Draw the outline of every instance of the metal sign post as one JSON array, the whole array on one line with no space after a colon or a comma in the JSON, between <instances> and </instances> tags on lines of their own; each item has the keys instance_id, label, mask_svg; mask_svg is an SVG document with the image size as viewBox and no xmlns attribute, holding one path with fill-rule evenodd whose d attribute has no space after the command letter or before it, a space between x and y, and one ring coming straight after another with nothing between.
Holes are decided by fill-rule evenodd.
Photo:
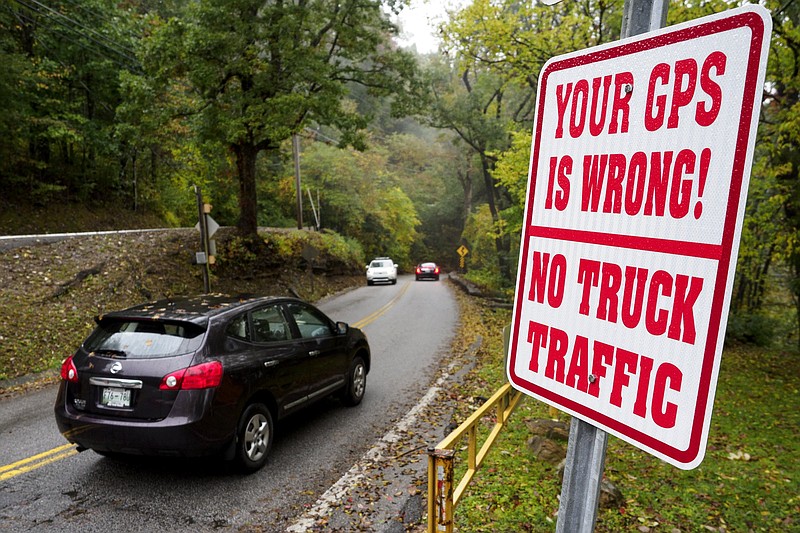
<instances>
[{"instance_id":1,"label":"metal sign post","mask_svg":"<svg viewBox=\"0 0 800 533\"><path fill-rule=\"evenodd\" d=\"M557 533L581 533L593 531L598 513L601 484L604 468L608 437L607 433L595 426L576 417L572 417L557 523ZM655 30L665 26L669 0L625 0L621 36L625 38Z\"/></svg>"},{"instance_id":2,"label":"metal sign post","mask_svg":"<svg viewBox=\"0 0 800 533\"><path fill-rule=\"evenodd\" d=\"M621 32L621 38L625 38L630 37L665 27L669 0L626 0L624 4L623 18Z\"/></svg>"},{"instance_id":3,"label":"metal sign post","mask_svg":"<svg viewBox=\"0 0 800 533\"><path fill-rule=\"evenodd\" d=\"M587 533L593 531L597 516L601 483L603 475L608 436L606 432L573 416L571 423L569 439L556 529L557 533Z\"/></svg>"},{"instance_id":4,"label":"metal sign post","mask_svg":"<svg viewBox=\"0 0 800 533\"><path fill-rule=\"evenodd\" d=\"M209 253L209 248L208 227L204 204L201 191L199 187L195 185L194 188L198 210L198 223L196 227L199 229L201 236L201 245L203 249L201 254L198 254L198 262L202 269L204 288L204 293L210 293Z\"/></svg>"},{"instance_id":5,"label":"metal sign post","mask_svg":"<svg viewBox=\"0 0 800 533\"><path fill-rule=\"evenodd\" d=\"M210 265L215 263L216 249L216 242L212 238L220 227L218 223L210 216L212 205L203 202L201 190L197 185L193 186L195 192L198 209L198 223L194 226L201 233L201 243L202 251L196 253L196 263L202 267L204 286L204 293L210 293Z\"/></svg>"}]
</instances>

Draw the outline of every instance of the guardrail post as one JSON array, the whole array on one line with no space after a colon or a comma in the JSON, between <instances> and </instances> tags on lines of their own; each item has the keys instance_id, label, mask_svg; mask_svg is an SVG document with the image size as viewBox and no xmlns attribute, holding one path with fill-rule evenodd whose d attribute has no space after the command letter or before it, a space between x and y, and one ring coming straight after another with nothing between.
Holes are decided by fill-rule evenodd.
<instances>
[{"instance_id":1,"label":"guardrail post","mask_svg":"<svg viewBox=\"0 0 800 533\"><path fill-rule=\"evenodd\" d=\"M511 398L509 394L505 394L497 404L496 411L497 423L504 425L510 415L509 407Z\"/></svg>"},{"instance_id":2,"label":"guardrail post","mask_svg":"<svg viewBox=\"0 0 800 533\"><path fill-rule=\"evenodd\" d=\"M474 472L477 470L477 461L478 445L477 440L478 434L476 425L472 425L469 429L468 434L468 450L467 467L469 471Z\"/></svg>"},{"instance_id":3,"label":"guardrail post","mask_svg":"<svg viewBox=\"0 0 800 533\"><path fill-rule=\"evenodd\" d=\"M429 483L428 506L428 533L444 532L453 533L453 487L455 450L428 448L429 460Z\"/></svg>"},{"instance_id":4,"label":"guardrail post","mask_svg":"<svg viewBox=\"0 0 800 533\"><path fill-rule=\"evenodd\" d=\"M505 426L511 414L523 396L521 392L514 390L508 382L497 390L486 402L455 430L448 435L434 447L428 448L428 533L446 532L451 533L454 529L454 517L455 509L469 484L486 457L501 431ZM455 474L454 467L456 452L455 448L467 438L467 468L459 482L455 484ZM492 409L496 413L497 419L482 445L478 447L478 426L482 424L482 420Z\"/></svg>"}]
</instances>

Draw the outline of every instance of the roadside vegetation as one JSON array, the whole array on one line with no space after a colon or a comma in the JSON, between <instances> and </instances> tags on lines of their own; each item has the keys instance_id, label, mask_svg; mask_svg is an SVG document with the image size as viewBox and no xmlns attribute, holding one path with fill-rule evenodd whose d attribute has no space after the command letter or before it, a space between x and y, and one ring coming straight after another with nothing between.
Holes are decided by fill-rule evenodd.
<instances>
[{"instance_id":1,"label":"roadside vegetation","mask_svg":"<svg viewBox=\"0 0 800 533\"><path fill-rule=\"evenodd\" d=\"M800 500L796 486L800 475L798 429L800 425L800 366L793 348L765 348L734 343L725 348L705 461L695 470L683 472L611 436L604 475L622 492L623 500L600 510L597 531L681 532L700 531L790 531L800 529ZM0 315L6 318L0 326L0 396L22 390L11 378L46 371L37 384L55 381L58 364L90 332L95 314L144 300L201 290L202 280L198 267L189 264L199 239L195 230L148 233L123 239L104 235L0 252ZM527 423L539 419L570 419L531 398L524 399L456 510L457 529L472 532L545 532L554 530L561 483L556 463L537 459L527 445L532 434ZM269 253L257 254L232 233L222 239L220 261L212 278L212 290L223 292L258 292L299 295L312 300L363 282L362 266L351 259L359 252L341 238L291 230L263 235ZM505 380L501 329L510 322L510 311L457 291L461 309L461 332L452 348L455 354L465 354L479 336L482 340L474 358L476 366L449 395L458 400L454 421L464 420L473 410L477 399L489 397ZM310 265L301 255L308 245L320 250L320 258Z\"/></svg>"},{"instance_id":2,"label":"roadside vegetation","mask_svg":"<svg viewBox=\"0 0 800 533\"><path fill-rule=\"evenodd\" d=\"M95 316L132 305L167 297L203 293L202 270L191 262L200 245L199 233L194 228L118 236L102 235L63 240L55 243L18 248L0 253L0 371L0 392L14 387L15 379L43 372L51 379L64 357L72 353L93 328ZM218 238L218 263L212 267L211 291L232 294L294 295L313 301L363 281L362 252L357 245L334 234L290 230L263 234L259 246L243 240L229 230L222 230ZM308 250L313 250L314 257L307 260Z\"/></svg>"},{"instance_id":3,"label":"roadside vegetation","mask_svg":"<svg viewBox=\"0 0 800 533\"><path fill-rule=\"evenodd\" d=\"M609 533L624 531L647 533L664 532L787 532L800 530L800 461L796 460L800 452L800 364L794 348L770 348L733 344L724 350L705 460L694 470L682 471L610 435L604 475L621 493L622 498L600 509L596 531ZM520 404L455 511L457 531L470 532L550 532L555 530L561 485L558 461L538 459L528 445L532 435L529 423L541 419L569 422L570 417L528 396ZM477 367L453 393L461 398L457 422L472 413L475 398L488 398L505 380L502 329L510 323L510 311L488 306L485 300L460 295L465 348L479 335L484 339L476 357ZM464 471L465 455L456 457L457 477ZM495 421L486 419L485 433Z\"/></svg>"}]
</instances>

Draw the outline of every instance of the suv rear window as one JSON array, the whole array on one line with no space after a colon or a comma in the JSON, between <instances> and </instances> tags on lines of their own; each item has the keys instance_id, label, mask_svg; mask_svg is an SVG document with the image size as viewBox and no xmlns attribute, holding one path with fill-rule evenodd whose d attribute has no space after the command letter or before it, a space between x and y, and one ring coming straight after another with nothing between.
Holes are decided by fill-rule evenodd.
<instances>
[{"instance_id":1,"label":"suv rear window","mask_svg":"<svg viewBox=\"0 0 800 533\"><path fill-rule=\"evenodd\" d=\"M131 359L159 358L185 354L196 350L201 346L205 330L195 324L157 321L116 321L102 321L84 344L84 348L87 352L114 355Z\"/></svg>"}]
</instances>

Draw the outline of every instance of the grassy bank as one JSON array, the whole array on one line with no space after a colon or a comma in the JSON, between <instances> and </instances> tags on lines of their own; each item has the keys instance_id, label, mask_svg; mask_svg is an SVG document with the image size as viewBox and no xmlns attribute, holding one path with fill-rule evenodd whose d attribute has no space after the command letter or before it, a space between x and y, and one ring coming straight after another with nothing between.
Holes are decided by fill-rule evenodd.
<instances>
[{"instance_id":1,"label":"grassy bank","mask_svg":"<svg viewBox=\"0 0 800 533\"><path fill-rule=\"evenodd\" d=\"M800 439L800 357L793 351L736 346L724 351L705 460L696 469L684 472L616 438L610 436L604 475L623 493L622 504L600 509L596 532L698 532L800 531ZM561 484L556 464L537 460L527 446L531 433L525 422L553 416L551 408L531 398L525 398L456 510L456 526L460 532L554 532ZM509 311L485 308L478 299L462 299L464 335L482 335L485 340L478 356L479 368L464 383L458 392L463 398L487 397L504 381L501 330L511 320ZM469 402L463 402L462 420L471 411ZM570 416L556 412L558 419L568 421Z\"/></svg>"},{"instance_id":2,"label":"grassy bank","mask_svg":"<svg viewBox=\"0 0 800 533\"><path fill-rule=\"evenodd\" d=\"M201 268L190 263L199 245L199 233L191 229L148 233L83 237L0 252L0 393L14 385L18 377L57 369L64 357L72 353L93 328L95 316L132 305L172 296L200 294L204 289ZM211 291L233 294L295 295L313 301L363 281L360 252L354 245L336 235L293 230L263 235L263 240L254 245L235 237L232 231L221 230L217 237L219 259L212 268ZM314 250L312 261L307 260L308 250Z\"/></svg>"}]
</instances>

